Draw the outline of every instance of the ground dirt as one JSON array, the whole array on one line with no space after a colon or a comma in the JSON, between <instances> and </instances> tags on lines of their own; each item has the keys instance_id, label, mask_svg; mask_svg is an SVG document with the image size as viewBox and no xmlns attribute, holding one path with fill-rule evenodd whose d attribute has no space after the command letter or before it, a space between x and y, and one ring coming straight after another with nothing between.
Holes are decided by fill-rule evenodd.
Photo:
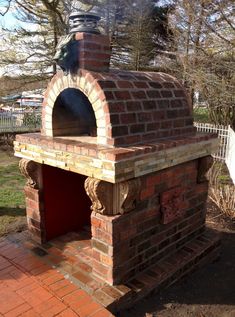
<instances>
[{"instance_id":1,"label":"ground dirt","mask_svg":"<svg viewBox=\"0 0 235 317\"><path fill-rule=\"evenodd\" d=\"M214 230L216 234L220 234L222 243L221 250L221 255L219 259L213 263L209 264L203 268L160 293L152 295L139 302L131 309L123 311L119 317L209 317L235 317L235 223L229 218L222 215L217 207L213 203L209 202L208 207L207 225Z\"/></svg>"}]
</instances>

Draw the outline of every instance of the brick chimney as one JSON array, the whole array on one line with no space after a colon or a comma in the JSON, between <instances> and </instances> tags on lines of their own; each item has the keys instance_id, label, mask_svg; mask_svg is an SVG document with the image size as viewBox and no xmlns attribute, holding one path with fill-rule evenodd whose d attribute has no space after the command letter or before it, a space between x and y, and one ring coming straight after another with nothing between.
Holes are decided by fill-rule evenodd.
<instances>
[{"instance_id":1,"label":"brick chimney","mask_svg":"<svg viewBox=\"0 0 235 317\"><path fill-rule=\"evenodd\" d=\"M75 38L79 43L79 57L78 55L79 68L93 71L98 72L107 72L109 71L111 52L109 37L105 35L99 34L92 34L83 32L79 32L75 34Z\"/></svg>"}]
</instances>

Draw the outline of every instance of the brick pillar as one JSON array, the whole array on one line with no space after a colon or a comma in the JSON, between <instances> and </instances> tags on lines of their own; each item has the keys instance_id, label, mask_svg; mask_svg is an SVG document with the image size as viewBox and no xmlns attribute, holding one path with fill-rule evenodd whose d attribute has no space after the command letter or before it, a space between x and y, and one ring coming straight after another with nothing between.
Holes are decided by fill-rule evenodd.
<instances>
[{"instance_id":1,"label":"brick pillar","mask_svg":"<svg viewBox=\"0 0 235 317\"><path fill-rule=\"evenodd\" d=\"M140 179L134 179L117 184L113 184L89 177L85 183L85 189L92 202L91 228L92 234L92 241L93 263L92 262L93 273L110 285L118 284L123 280L123 276L126 274L124 266L122 271L122 263L127 261L131 256L129 247L124 245L120 249L120 230L124 230L127 235L132 232L130 222L126 228L126 223L122 221L129 212L135 209L139 198L140 188Z\"/></svg>"},{"instance_id":2,"label":"brick pillar","mask_svg":"<svg viewBox=\"0 0 235 317\"><path fill-rule=\"evenodd\" d=\"M75 39L78 41L79 47L79 55L78 60L79 64L79 68L99 72L105 72L109 71L111 53L109 37L104 35L98 34L80 33L76 33Z\"/></svg>"},{"instance_id":3,"label":"brick pillar","mask_svg":"<svg viewBox=\"0 0 235 317\"><path fill-rule=\"evenodd\" d=\"M25 195L26 199L26 208L28 228L31 234L33 239L40 243L44 243L46 239L45 234L45 229L44 208L42 192L42 175L41 164L26 159L22 159L19 164L20 169L22 174L27 178L27 182L24 188Z\"/></svg>"}]
</instances>

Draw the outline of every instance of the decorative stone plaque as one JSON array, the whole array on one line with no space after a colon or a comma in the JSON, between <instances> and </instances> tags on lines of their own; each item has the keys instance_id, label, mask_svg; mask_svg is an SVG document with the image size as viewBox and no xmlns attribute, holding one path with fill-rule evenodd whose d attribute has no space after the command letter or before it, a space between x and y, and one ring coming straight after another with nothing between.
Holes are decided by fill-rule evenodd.
<instances>
[{"instance_id":1,"label":"decorative stone plaque","mask_svg":"<svg viewBox=\"0 0 235 317\"><path fill-rule=\"evenodd\" d=\"M162 222L163 224L167 224L181 217L185 214L183 188L181 187L177 187L162 193L160 197L161 207L162 218Z\"/></svg>"}]
</instances>

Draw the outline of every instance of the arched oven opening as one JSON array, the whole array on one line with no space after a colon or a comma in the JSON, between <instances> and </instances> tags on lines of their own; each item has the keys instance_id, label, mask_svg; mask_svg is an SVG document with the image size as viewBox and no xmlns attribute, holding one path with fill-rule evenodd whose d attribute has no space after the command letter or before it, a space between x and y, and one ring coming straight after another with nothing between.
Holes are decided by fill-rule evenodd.
<instances>
[{"instance_id":1,"label":"arched oven opening","mask_svg":"<svg viewBox=\"0 0 235 317\"><path fill-rule=\"evenodd\" d=\"M52 118L52 122L53 136L96 136L97 134L96 120L94 111L90 102L86 96L79 89L71 88L67 88L60 93L56 100L53 110Z\"/></svg>"}]
</instances>

